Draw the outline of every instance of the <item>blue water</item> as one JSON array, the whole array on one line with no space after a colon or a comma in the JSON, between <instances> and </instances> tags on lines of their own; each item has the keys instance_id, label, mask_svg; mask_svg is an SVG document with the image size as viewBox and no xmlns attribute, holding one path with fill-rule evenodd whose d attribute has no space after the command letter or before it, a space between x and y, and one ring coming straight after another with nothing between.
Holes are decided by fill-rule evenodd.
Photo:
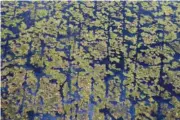
<instances>
[{"instance_id":1,"label":"blue water","mask_svg":"<svg viewBox=\"0 0 180 120\"><path fill-rule=\"evenodd\" d=\"M90 95L90 102L88 106L88 110L89 108L88 113L89 120L93 120L94 110L94 102L93 104L94 99L93 101L94 97L93 95Z\"/></svg>"}]
</instances>

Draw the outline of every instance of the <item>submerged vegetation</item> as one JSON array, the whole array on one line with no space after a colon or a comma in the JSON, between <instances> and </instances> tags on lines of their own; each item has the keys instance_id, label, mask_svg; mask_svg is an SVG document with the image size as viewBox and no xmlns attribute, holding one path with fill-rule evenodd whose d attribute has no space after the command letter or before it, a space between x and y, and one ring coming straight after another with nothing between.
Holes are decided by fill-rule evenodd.
<instances>
[{"instance_id":1,"label":"submerged vegetation","mask_svg":"<svg viewBox=\"0 0 180 120\"><path fill-rule=\"evenodd\" d=\"M12 2L4 1L1 4L1 15L2 19L1 28L1 64L1 93L2 99L1 106L2 120L95 120L180 120L180 28L180 14L180 2L159 2L136 2L132 1L124 2L98 2L94 1L90 2L33 1L10 1Z\"/></svg>"}]
</instances>

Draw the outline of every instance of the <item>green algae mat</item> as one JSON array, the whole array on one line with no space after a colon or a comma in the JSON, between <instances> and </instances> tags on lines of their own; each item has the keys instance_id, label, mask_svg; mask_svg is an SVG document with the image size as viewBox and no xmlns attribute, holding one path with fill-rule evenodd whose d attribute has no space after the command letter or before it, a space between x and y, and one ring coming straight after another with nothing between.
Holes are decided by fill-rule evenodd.
<instances>
[{"instance_id":1,"label":"green algae mat","mask_svg":"<svg viewBox=\"0 0 180 120\"><path fill-rule=\"evenodd\" d=\"M1 119L4 120L180 120L180 2L176 1L153 1L140 2L130 1L110 1L112 2L104 1L40 1L1 1L1 101Z\"/></svg>"}]
</instances>

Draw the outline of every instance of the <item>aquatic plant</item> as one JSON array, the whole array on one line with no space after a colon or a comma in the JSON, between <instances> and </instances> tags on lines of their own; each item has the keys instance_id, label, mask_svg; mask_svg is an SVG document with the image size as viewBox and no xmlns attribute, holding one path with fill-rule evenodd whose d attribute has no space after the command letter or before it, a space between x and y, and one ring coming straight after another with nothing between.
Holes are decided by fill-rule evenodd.
<instances>
[{"instance_id":1,"label":"aquatic plant","mask_svg":"<svg viewBox=\"0 0 180 120\"><path fill-rule=\"evenodd\" d=\"M175 120L180 118L180 87L179 60L180 48L179 44L180 40L179 19L180 6L179 2L163 1L110 1L106 2L100 1L78 1L74 2L58 1L2 1L1 8L2 8L1 15L2 19L1 28L1 57L2 61L1 70L1 92L2 100L1 104L2 120L28 120L42 120L46 119L51 120L57 119L78 120L112 120L144 120L148 119L153 120Z\"/></svg>"}]
</instances>

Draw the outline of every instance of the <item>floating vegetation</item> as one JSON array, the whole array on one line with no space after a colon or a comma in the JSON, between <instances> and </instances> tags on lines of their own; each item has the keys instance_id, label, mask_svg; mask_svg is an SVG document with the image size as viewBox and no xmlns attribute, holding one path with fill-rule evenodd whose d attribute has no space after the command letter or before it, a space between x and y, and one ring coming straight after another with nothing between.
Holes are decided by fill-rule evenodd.
<instances>
[{"instance_id":1,"label":"floating vegetation","mask_svg":"<svg viewBox=\"0 0 180 120\"><path fill-rule=\"evenodd\" d=\"M116 1L109 2L97 1L68 1L70 2L62 1L1 1L1 16L2 20L1 27L1 94L2 98L1 105L1 114L2 120L100 120L180 120L180 22L180 3L168 1L146 1L142 2L128 1L124 1L120 2Z\"/></svg>"}]
</instances>

